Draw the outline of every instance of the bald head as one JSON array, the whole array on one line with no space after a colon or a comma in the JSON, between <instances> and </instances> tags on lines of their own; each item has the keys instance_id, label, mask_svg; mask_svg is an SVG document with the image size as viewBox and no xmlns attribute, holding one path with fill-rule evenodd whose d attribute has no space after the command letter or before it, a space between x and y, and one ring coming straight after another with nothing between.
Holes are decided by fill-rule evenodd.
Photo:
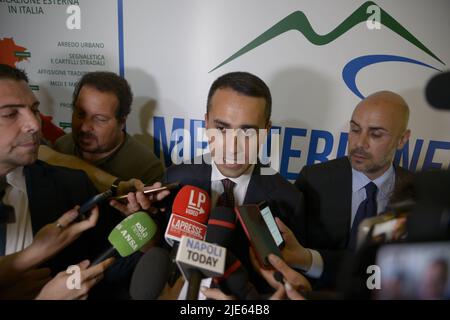
<instances>
[{"instance_id":1,"label":"bald head","mask_svg":"<svg viewBox=\"0 0 450 320\"><path fill-rule=\"evenodd\" d=\"M399 129L399 131L403 132L407 129L409 120L409 108L405 100L399 95L393 92L389 91L380 91L370 95L360 102L355 109L355 113L358 109L362 109L358 111L366 113L374 113L372 112L381 113L389 117L394 121Z\"/></svg>"},{"instance_id":2,"label":"bald head","mask_svg":"<svg viewBox=\"0 0 450 320\"><path fill-rule=\"evenodd\" d=\"M349 141L349 158L353 168L366 174L369 178L373 180L380 176L391 166L396 150L402 149L409 138L411 132L407 129L409 118L409 107L403 98L397 94L389 91L380 91L369 96L358 104L353 113L350 124Z\"/></svg>"}]
</instances>

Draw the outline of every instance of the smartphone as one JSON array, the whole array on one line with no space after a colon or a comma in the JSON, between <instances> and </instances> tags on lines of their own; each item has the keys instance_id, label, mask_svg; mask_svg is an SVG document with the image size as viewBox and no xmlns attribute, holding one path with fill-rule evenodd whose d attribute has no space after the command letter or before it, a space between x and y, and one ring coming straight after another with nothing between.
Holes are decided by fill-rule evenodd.
<instances>
[{"instance_id":1,"label":"smartphone","mask_svg":"<svg viewBox=\"0 0 450 320\"><path fill-rule=\"evenodd\" d=\"M364 219L358 227L357 242L356 247L359 248L368 243L376 243L388 242L394 240L400 240L406 233L406 221L407 213L401 213L399 214L390 212L386 212L374 217Z\"/></svg>"},{"instance_id":2,"label":"smartphone","mask_svg":"<svg viewBox=\"0 0 450 320\"><path fill-rule=\"evenodd\" d=\"M283 248L285 243L280 231L279 230L269 206L268 205L266 201L264 201L259 204L258 205L262 216L275 242L279 248Z\"/></svg>"},{"instance_id":3,"label":"smartphone","mask_svg":"<svg viewBox=\"0 0 450 320\"><path fill-rule=\"evenodd\" d=\"M143 191L143 193L147 195L160 192L160 191L167 190L172 190L179 187L180 186L180 182L175 182L163 186L149 189ZM123 200L127 198L127 194L123 195L114 197L111 197L112 200Z\"/></svg>"},{"instance_id":4,"label":"smartphone","mask_svg":"<svg viewBox=\"0 0 450 320\"><path fill-rule=\"evenodd\" d=\"M282 258L281 252L274 239L262 215L258 205L254 204L255 205L243 205L235 208L235 211L242 226L260 263L263 268L271 268L271 264L268 260L268 255L271 253L276 255Z\"/></svg>"},{"instance_id":5,"label":"smartphone","mask_svg":"<svg viewBox=\"0 0 450 320\"><path fill-rule=\"evenodd\" d=\"M86 214L93 208L98 204L103 201L112 196L112 191L110 190L105 191L105 192L98 194L87 201L78 209L79 214L77 220L77 221L86 219Z\"/></svg>"}]
</instances>

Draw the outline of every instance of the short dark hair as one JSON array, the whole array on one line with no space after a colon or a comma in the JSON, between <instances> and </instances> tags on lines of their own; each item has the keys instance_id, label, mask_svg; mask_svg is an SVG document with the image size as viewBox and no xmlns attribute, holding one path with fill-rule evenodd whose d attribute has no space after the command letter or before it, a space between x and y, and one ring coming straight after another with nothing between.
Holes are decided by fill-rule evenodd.
<instances>
[{"instance_id":1,"label":"short dark hair","mask_svg":"<svg viewBox=\"0 0 450 320\"><path fill-rule=\"evenodd\" d=\"M0 80L5 79L15 80L18 81L22 81L22 80L28 83L30 81L29 80L24 70L18 69L5 64L0 64Z\"/></svg>"},{"instance_id":2,"label":"short dark hair","mask_svg":"<svg viewBox=\"0 0 450 320\"><path fill-rule=\"evenodd\" d=\"M215 92L219 89L224 89L229 88L243 95L253 97L262 98L266 101L265 112L266 122L268 123L271 117L272 99L270 91L267 85L258 77L247 72L232 72L223 75L216 79L211 86L208 94L207 105L207 112L209 112L211 105L211 100Z\"/></svg>"},{"instance_id":3,"label":"short dark hair","mask_svg":"<svg viewBox=\"0 0 450 320\"><path fill-rule=\"evenodd\" d=\"M122 120L130 113L133 96L131 89L127 81L123 78L112 72L103 72L97 71L84 74L77 84L73 93L73 105L75 105L77 98L82 87L86 85L94 88L99 91L111 93L115 94L119 102L118 108L116 112L116 117L118 120Z\"/></svg>"}]
</instances>

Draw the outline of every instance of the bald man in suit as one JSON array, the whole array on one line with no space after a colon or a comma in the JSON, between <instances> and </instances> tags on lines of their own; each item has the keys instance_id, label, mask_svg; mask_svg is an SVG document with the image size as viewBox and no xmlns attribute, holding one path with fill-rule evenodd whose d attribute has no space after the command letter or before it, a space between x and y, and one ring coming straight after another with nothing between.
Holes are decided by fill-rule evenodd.
<instances>
[{"instance_id":1,"label":"bald man in suit","mask_svg":"<svg viewBox=\"0 0 450 320\"><path fill-rule=\"evenodd\" d=\"M316 249L316 254L312 257L299 262L302 268L315 270L315 278L319 279L318 287L333 287L340 264L346 255L355 250L355 234L362 219L382 213L385 209L394 191L408 185L411 179L411 173L394 165L393 161L396 150L402 149L410 137L410 130L408 129L409 107L402 97L390 91L381 91L368 96L357 105L351 117L348 144L349 156L318 164L303 167L295 184L304 195L306 209L299 222L302 227L300 242L303 246ZM304 251L307 257L308 252Z\"/></svg>"}]
</instances>

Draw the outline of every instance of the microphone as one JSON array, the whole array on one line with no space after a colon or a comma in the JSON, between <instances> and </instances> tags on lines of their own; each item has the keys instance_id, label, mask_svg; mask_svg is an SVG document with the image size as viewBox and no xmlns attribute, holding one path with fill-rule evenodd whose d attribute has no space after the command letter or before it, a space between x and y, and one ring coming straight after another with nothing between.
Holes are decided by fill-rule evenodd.
<instances>
[{"instance_id":1,"label":"microphone","mask_svg":"<svg viewBox=\"0 0 450 320\"><path fill-rule=\"evenodd\" d=\"M248 273L241 263L232 252L228 250L226 260L225 271L223 277L217 278L214 279L214 284L218 285L221 290L226 294L231 294L241 300L253 300L260 299L260 296L252 284L249 280ZM233 238L233 234L236 227L236 214L231 208L223 207L216 207L212 211L208 221L206 239L207 242L219 244L227 248L231 245Z\"/></svg>"},{"instance_id":2,"label":"microphone","mask_svg":"<svg viewBox=\"0 0 450 320\"><path fill-rule=\"evenodd\" d=\"M447 71L434 76L428 83L425 90L426 99L431 106L437 109L450 110L450 71Z\"/></svg>"},{"instance_id":3,"label":"microphone","mask_svg":"<svg viewBox=\"0 0 450 320\"><path fill-rule=\"evenodd\" d=\"M187 185L182 187L175 197L172 207L172 213L170 217L168 225L165 232L165 239L168 244L173 247L171 254L171 262L168 283L172 287L180 274L175 262L175 258L177 253L178 245L183 235L202 240L204 239L206 232L206 224L210 211L210 198L207 192L194 186Z\"/></svg>"},{"instance_id":4,"label":"microphone","mask_svg":"<svg viewBox=\"0 0 450 320\"><path fill-rule=\"evenodd\" d=\"M128 256L140 250L148 241L152 239L156 232L157 228L155 223L146 212L139 211L127 217L114 228L109 235L108 239L112 246L104 252L93 261L91 265L95 265L108 258L118 254L122 257Z\"/></svg>"},{"instance_id":5,"label":"microphone","mask_svg":"<svg viewBox=\"0 0 450 320\"><path fill-rule=\"evenodd\" d=\"M203 240L206 233L206 228L205 223L207 222L210 210L210 199L208 193L201 189L190 185L186 185L179 191L174 200L172 208L172 213L165 234L165 238L169 245L173 246L175 241L179 242L183 235L196 239Z\"/></svg>"},{"instance_id":6,"label":"microphone","mask_svg":"<svg viewBox=\"0 0 450 320\"><path fill-rule=\"evenodd\" d=\"M238 300L257 300L261 299L259 294L253 285L249 280L248 272L237 258L232 252L228 250L226 258L225 269L223 276L214 278L214 284L216 285L226 294L235 296Z\"/></svg>"},{"instance_id":7,"label":"microphone","mask_svg":"<svg viewBox=\"0 0 450 320\"><path fill-rule=\"evenodd\" d=\"M226 252L226 248L210 243L204 241L183 236L179 245L176 257L176 262L182 273L184 278L189 282L188 286L186 300L197 300L200 286L201 279L223 275L225 267Z\"/></svg>"},{"instance_id":8,"label":"microphone","mask_svg":"<svg viewBox=\"0 0 450 320\"><path fill-rule=\"evenodd\" d=\"M156 300L164 288L169 274L169 267L171 262L168 251L158 247L153 247L141 257L133 273L130 285L130 295L133 300Z\"/></svg>"},{"instance_id":9,"label":"microphone","mask_svg":"<svg viewBox=\"0 0 450 320\"><path fill-rule=\"evenodd\" d=\"M208 220L206 236L205 241L218 244L227 248L230 248L233 240L233 234L236 227L236 216L235 212L231 208L225 207L215 207L212 211Z\"/></svg>"}]
</instances>

